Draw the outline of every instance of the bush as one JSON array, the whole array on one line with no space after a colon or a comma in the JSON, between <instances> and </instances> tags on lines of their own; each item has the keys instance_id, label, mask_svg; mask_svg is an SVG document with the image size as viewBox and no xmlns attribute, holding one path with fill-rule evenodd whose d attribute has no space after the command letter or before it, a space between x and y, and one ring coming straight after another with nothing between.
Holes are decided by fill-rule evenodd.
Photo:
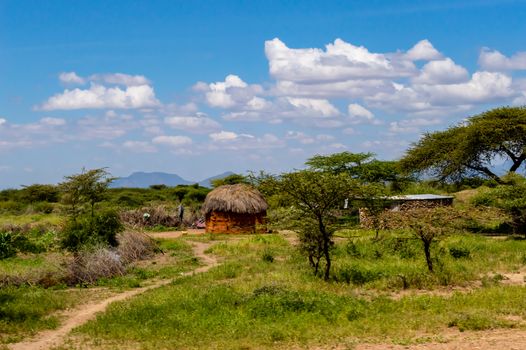
<instances>
[{"instance_id":1,"label":"bush","mask_svg":"<svg viewBox=\"0 0 526 350\"><path fill-rule=\"evenodd\" d=\"M111 250L104 246L92 246L81 251L76 254L73 261L70 266L70 279L69 283L74 285L81 284L91 284L102 278L110 278L116 276L121 276L125 274L126 270L122 261L117 252Z\"/></svg>"},{"instance_id":2,"label":"bush","mask_svg":"<svg viewBox=\"0 0 526 350\"><path fill-rule=\"evenodd\" d=\"M117 250L117 252L124 264L128 264L134 261L142 260L151 257L155 252L157 248L153 239L143 233L134 231L127 231L119 234L117 238L119 244Z\"/></svg>"},{"instance_id":3,"label":"bush","mask_svg":"<svg viewBox=\"0 0 526 350\"><path fill-rule=\"evenodd\" d=\"M470 250L466 248L462 247L451 247L450 249L449 247L449 252L452 257L456 259L465 258L469 258L470 256Z\"/></svg>"},{"instance_id":4,"label":"bush","mask_svg":"<svg viewBox=\"0 0 526 350\"><path fill-rule=\"evenodd\" d=\"M16 252L11 233L7 232L0 232L0 259L4 259L16 255Z\"/></svg>"},{"instance_id":5,"label":"bush","mask_svg":"<svg viewBox=\"0 0 526 350\"><path fill-rule=\"evenodd\" d=\"M151 206L133 210L129 210L121 213L120 216L122 222L133 227L154 227L158 225L165 227L176 227L181 224L175 208L172 208L165 205L159 205L155 206ZM150 214L147 219L143 218L145 213Z\"/></svg>"},{"instance_id":6,"label":"bush","mask_svg":"<svg viewBox=\"0 0 526 350\"><path fill-rule=\"evenodd\" d=\"M121 232L123 229L119 216L115 211L106 211L96 215L93 219L86 216L79 218L76 220L70 219L67 223L62 232L62 239L61 243L63 247L71 251L77 251L86 245L91 245L102 244L112 246L117 246L117 233Z\"/></svg>"}]
</instances>

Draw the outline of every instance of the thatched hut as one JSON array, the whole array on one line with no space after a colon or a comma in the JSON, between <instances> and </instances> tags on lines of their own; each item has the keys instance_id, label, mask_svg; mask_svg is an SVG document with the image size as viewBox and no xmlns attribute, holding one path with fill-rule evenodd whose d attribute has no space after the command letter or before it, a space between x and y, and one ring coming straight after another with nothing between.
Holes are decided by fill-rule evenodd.
<instances>
[{"instance_id":1,"label":"thatched hut","mask_svg":"<svg viewBox=\"0 0 526 350\"><path fill-rule=\"evenodd\" d=\"M256 189L251 186L244 184L236 184L234 185L224 185L215 189L208 194L203 205L203 210L205 214L206 230L207 233L255 233L256 231L265 232L264 226L266 213L268 205L261 193Z\"/></svg>"}]
</instances>

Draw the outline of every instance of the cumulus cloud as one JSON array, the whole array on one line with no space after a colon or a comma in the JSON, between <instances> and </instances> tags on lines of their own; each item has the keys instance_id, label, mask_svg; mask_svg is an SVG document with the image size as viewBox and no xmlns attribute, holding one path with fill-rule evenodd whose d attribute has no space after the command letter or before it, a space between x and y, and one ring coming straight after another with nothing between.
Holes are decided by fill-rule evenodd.
<instances>
[{"instance_id":1,"label":"cumulus cloud","mask_svg":"<svg viewBox=\"0 0 526 350\"><path fill-rule=\"evenodd\" d=\"M276 38L265 42L265 51L269 64L270 74L279 80L302 82L311 82L339 81L360 78L388 78L408 76L412 75L416 68L412 62L401 55L389 55L373 53L363 46L356 46L337 38L333 43L326 45L325 50L315 48L301 49L290 49L280 39Z\"/></svg>"},{"instance_id":2,"label":"cumulus cloud","mask_svg":"<svg viewBox=\"0 0 526 350\"><path fill-rule=\"evenodd\" d=\"M194 85L194 91L203 92L208 106L226 109L241 108L255 110L261 109L265 107L266 100L260 97L256 97L257 94L261 94L263 90L261 86L256 84L250 85L245 82L237 75L229 74L224 81L216 82L208 84L203 82L199 82Z\"/></svg>"},{"instance_id":3,"label":"cumulus cloud","mask_svg":"<svg viewBox=\"0 0 526 350\"><path fill-rule=\"evenodd\" d=\"M79 76L74 72L63 72L59 74L59 79L62 83L67 84L76 84L81 85L85 83L86 81L85 79Z\"/></svg>"},{"instance_id":4,"label":"cumulus cloud","mask_svg":"<svg viewBox=\"0 0 526 350\"><path fill-rule=\"evenodd\" d=\"M526 52L518 52L511 56L512 57L507 57L498 51L496 50L492 50L488 48L483 48L479 56L479 65L484 69L490 71L498 71L521 70L526 70Z\"/></svg>"},{"instance_id":5,"label":"cumulus cloud","mask_svg":"<svg viewBox=\"0 0 526 350\"><path fill-rule=\"evenodd\" d=\"M7 120L4 118L0 118L0 126L1 126L7 123Z\"/></svg>"},{"instance_id":6,"label":"cumulus cloud","mask_svg":"<svg viewBox=\"0 0 526 350\"><path fill-rule=\"evenodd\" d=\"M425 39L420 41L416 44L409 50L407 52L405 56L409 59L414 61L421 60L436 60L442 58L442 54L434 48L434 47L429 40Z\"/></svg>"},{"instance_id":7,"label":"cumulus cloud","mask_svg":"<svg viewBox=\"0 0 526 350\"><path fill-rule=\"evenodd\" d=\"M195 133L208 133L220 129L221 125L214 120L203 115L197 115L195 116L177 116L167 117L163 120L166 124L175 129L182 130Z\"/></svg>"},{"instance_id":8,"label":"cumulus cloud","mask_svg":"<svg viewBox=\"0 0 526 350\"><path fill-rule=\"evenodd\" d=\"M46 111L55 110L95 109L104 109L108 108L115 109L131 109L153 107L158 106L160 103L155 96L154 89L148 85L128 86L124 90L118 87L107 87L93 83L89 89L81 89L77 88L72 90L67 89L62 93L57 94L51 97L43 104L38 109Z\"/></svg>"},{"instance_id":9,"label":"cumulus cloud","mask_svg":"<svg viewBox=\"0 0 526 350\"><path fill-rule=\"evenodd\" d=\"M186 136L169 136L163 135L161 136L153 137L152 142L155 144L165 145L169 146L174 147L186 146L192 144L193 142L191 138Z\"/></svg>"},{"instance_id":10,"label":"cumulus cloud","mask_svg":"<svg viewBox=\"0 0 526 350\"><path fill-rule=\"evenodd\" d=\"M317 114L323 117L331 117L339 115L340 113L337 108L332 105L327 99L319 99L297 98L288 98L288 102L293 106L299 111Z\"/></svg>"},{"instance_id":11,"label":"cumulus cloud","mask_svg":"<svg viewBox=\"0 0 526 350\"><path fill-rule=\"evenodd\" d=\"M413 82L419 84L450 84L464 82L469 80L469 75L467 70L463 67L454 63L450 58L446 58L441 60L430 61L423 66L420 74L413 79Z\"/></svg>"}]
</instances>

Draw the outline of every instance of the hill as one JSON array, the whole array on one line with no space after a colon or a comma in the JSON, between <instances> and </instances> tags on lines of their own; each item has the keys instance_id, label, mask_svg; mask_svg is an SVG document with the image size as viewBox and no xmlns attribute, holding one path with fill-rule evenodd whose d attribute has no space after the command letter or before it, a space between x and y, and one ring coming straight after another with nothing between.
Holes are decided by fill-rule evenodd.
<instances>
[{"instance_id":1,"label":"hill","mask_svg":"<svg viewBox=\"0 0 526 350\"><path fill-rule=\"evenodd\" d=\"M128 176L119 178L112 182L110 186L112 188L147 188L153 185L163 184L167 186L187 185L197 183L201 186L207 187L211 187L211 181L215 179L222 178L234 173L227 170L227 172L207 178L201 181L189 181L176 174L165 173L161 172L135 172Z\"/></svg>"}]
</instances>

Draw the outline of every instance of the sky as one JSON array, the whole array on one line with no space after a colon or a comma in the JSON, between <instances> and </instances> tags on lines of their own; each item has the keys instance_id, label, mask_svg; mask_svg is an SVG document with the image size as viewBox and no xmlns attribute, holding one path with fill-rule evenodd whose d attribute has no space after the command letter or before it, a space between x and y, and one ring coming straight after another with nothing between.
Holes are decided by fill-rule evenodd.
<instances>
[{"instance_id":1,"label":"sky","mask_svg":"<svg viewBox=\"0 0 526 350\"><path fill-rule=\"evenodd\" d=\"M379 159L398 159L423 133L444 129L478 113L501 105L517 106L526 105L526 1L512 0L370 1L259 1L223 0L77 1L0 0L0 189L36 183L58 183L67 175L86 169L105 167L115 176L126 176L135 171L160 171L174 173L194 182L226 171L242 172L263 170L274 174L300 168L310 156L340 152L374 152Z\"/></svg>"}]
</instances>

